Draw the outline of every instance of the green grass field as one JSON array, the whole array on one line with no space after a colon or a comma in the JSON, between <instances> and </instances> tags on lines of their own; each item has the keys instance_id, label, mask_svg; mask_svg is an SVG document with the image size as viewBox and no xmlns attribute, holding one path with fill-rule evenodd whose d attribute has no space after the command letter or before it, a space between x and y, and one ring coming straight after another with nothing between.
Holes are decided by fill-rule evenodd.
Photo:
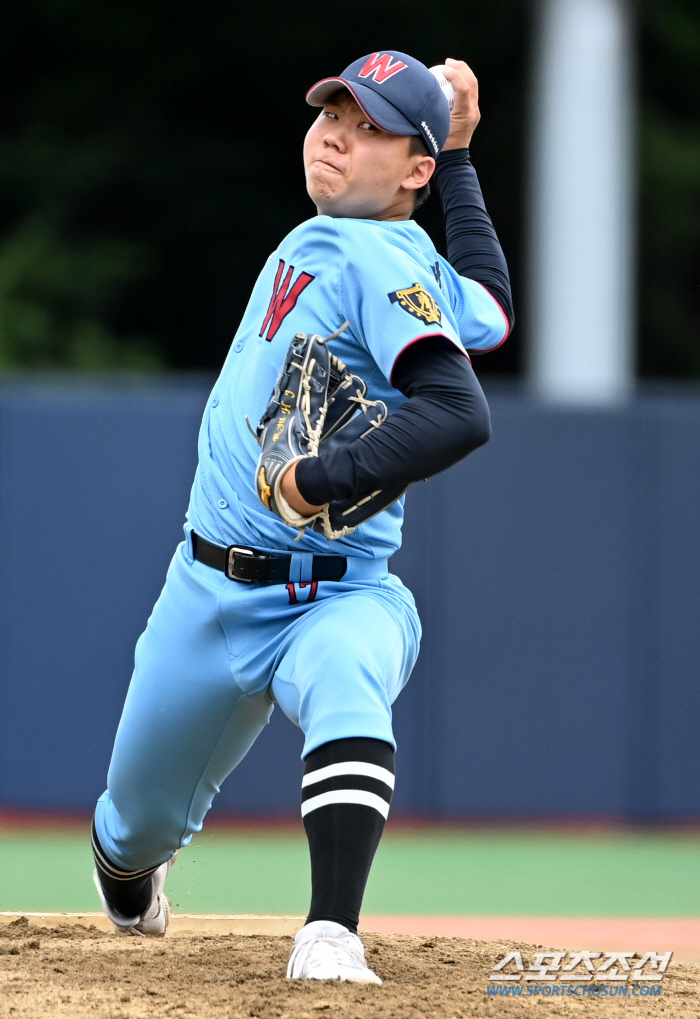
<instances>
[{"instance_id":1,"label":"green grass field","mask_svg":"<svg viewBox=\"0 0 700 1019\"><path fill-rule=\"evenodd\" d=\"M467 829L418 833L388 832L379 848L363 907L367 914L660 917L691 917L700 915L700 837L697 833L645 832L597 833ZM216 829L200 834L181 854L167 884L176 911L203 913L305 913L309 896L309 867L304 833L234 832ZM0 829L0 911L95 911L100 904L91 882L91 859L87 830Z\"/></svg>"}]
</instances>

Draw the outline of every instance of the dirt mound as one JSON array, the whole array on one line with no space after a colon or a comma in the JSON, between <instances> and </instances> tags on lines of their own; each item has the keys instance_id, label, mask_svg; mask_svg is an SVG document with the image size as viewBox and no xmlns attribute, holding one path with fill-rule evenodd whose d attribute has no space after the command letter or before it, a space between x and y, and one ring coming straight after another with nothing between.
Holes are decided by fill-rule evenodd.
<instances>
[{"instance_id":1,"label":"dirt mound","mask_svg":"<svg viewBox=\"0 0 700 1019\"><path fill-rule=\"evenodd\" d=\"M2 946L4 941L21 941L30 938L69 940L92 940L108 936L93 925L85 926L67 923L59 924L55 927L42 927L30 926L28 918L23 916L6 925L0 925L0 953L4 954Z\"/></svg>"},{"instance_id":2,"label":"dirt mound","mask_svg":"<svg viewBox=\"0 0 700 1019\"><path fill-rule=\"evenodd\" d=\"M285 980L285 971L293 939L285 937L181 935L160 940L122 937L84 928L40 929L19 921L0 929L0 1016L21 1019L140 1019L155 1017L189 1019L410 1019L531 1015L581 1016L592 1014L608 1019L632 1004L636 1017L664 1012L664 1019L699 1017L700 965L671 963L662 985L661 997L639 997L632 1003L614 998L496 998L487 995L487 978L494 964L511 948L521 948L524 957L534 958L535 946L441 938L364 935L369 963L384 980L383 987Z\"/></svg>"}]
</instances>

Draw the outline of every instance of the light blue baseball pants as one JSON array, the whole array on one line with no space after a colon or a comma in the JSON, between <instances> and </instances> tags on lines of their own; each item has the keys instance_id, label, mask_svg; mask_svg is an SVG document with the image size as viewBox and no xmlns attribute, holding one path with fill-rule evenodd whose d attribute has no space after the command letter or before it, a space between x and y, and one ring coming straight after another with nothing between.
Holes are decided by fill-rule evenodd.
<instances>
[{"instance_id":1,"label":"light blue baseball pants","mask_svg":"<svg viewBox=\"0 0 700 1019\"><path fill-rule=\"evenodd\" d=\"M199 830L221 783L243 758L270 718L275 702L305 733L304 755L329 741L347 737L371 737L393 744L391 705L408 680L419 650L420 626L413 598L398 578L389 573L386 560L348 559L348 571L342 581L292 586L238 583L192 558L188 540L177 548L162 592L136 648L135 667L116 738L108 776L108 788L98 802L95 819L99 843L115 865L129 871L160 865Z\"/></svg>"}]
</instances>

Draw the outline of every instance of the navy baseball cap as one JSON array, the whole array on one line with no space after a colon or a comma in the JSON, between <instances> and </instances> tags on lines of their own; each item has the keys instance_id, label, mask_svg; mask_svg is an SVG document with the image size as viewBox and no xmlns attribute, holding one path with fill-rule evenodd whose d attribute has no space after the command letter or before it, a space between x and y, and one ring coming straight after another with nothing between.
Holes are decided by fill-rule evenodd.
<instances>
[{"instance_id":1,"label":"navy baseball cap","mask_svg":"<svg viewBox=\"0 0 700 1019\"><path fill-rule=\"evenodd\" d=\"M322 106L340 87L346 87L371 122L387 132L400 135L421 135L425 141L429 152L436 157L444 146L450 127L450 111L448 103L437 80L424 64L404 53L389 50L375 52L356 61L347 67L339 77L326 78L316 83L307 93L306 102L313 106Z\"/></svg>"}]
</instances>

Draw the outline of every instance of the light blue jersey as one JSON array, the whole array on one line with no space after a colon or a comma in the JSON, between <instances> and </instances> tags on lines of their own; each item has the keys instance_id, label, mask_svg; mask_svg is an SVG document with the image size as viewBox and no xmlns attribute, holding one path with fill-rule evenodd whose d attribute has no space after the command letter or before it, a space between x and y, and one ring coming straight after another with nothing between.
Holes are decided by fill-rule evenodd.
<instances>
[{"instance_id":1,"label":"light blue jersey","mask_svg":"<svg viewBox=\"0 0 700 1019\"><path fill-rule=\"evenodd\" d=\"M347 320L350 326L331 345L332 352L367 383L369 399L383 399L392 413L406 400L391 384L391 374L399 354L412 343L427 336L446 336L464 350L490 350L502 343L508 327L499 305L478 282L459 276L436 251L427 234L414 221L386 222L317 216L294 229L269 258L258 279L223 368L207 404L199 436L199 462L187 517L195 531L217 545L239 544L261 549L305 551L384 559L400 548L403 499L344 538L333 542L309 530L299 542L297 529L288 527L259 501L253 481L260 448L246 425L246 415L255 428L266 406L290 343L297 332L331 335Z\"/></svg>"}]
</instances>

